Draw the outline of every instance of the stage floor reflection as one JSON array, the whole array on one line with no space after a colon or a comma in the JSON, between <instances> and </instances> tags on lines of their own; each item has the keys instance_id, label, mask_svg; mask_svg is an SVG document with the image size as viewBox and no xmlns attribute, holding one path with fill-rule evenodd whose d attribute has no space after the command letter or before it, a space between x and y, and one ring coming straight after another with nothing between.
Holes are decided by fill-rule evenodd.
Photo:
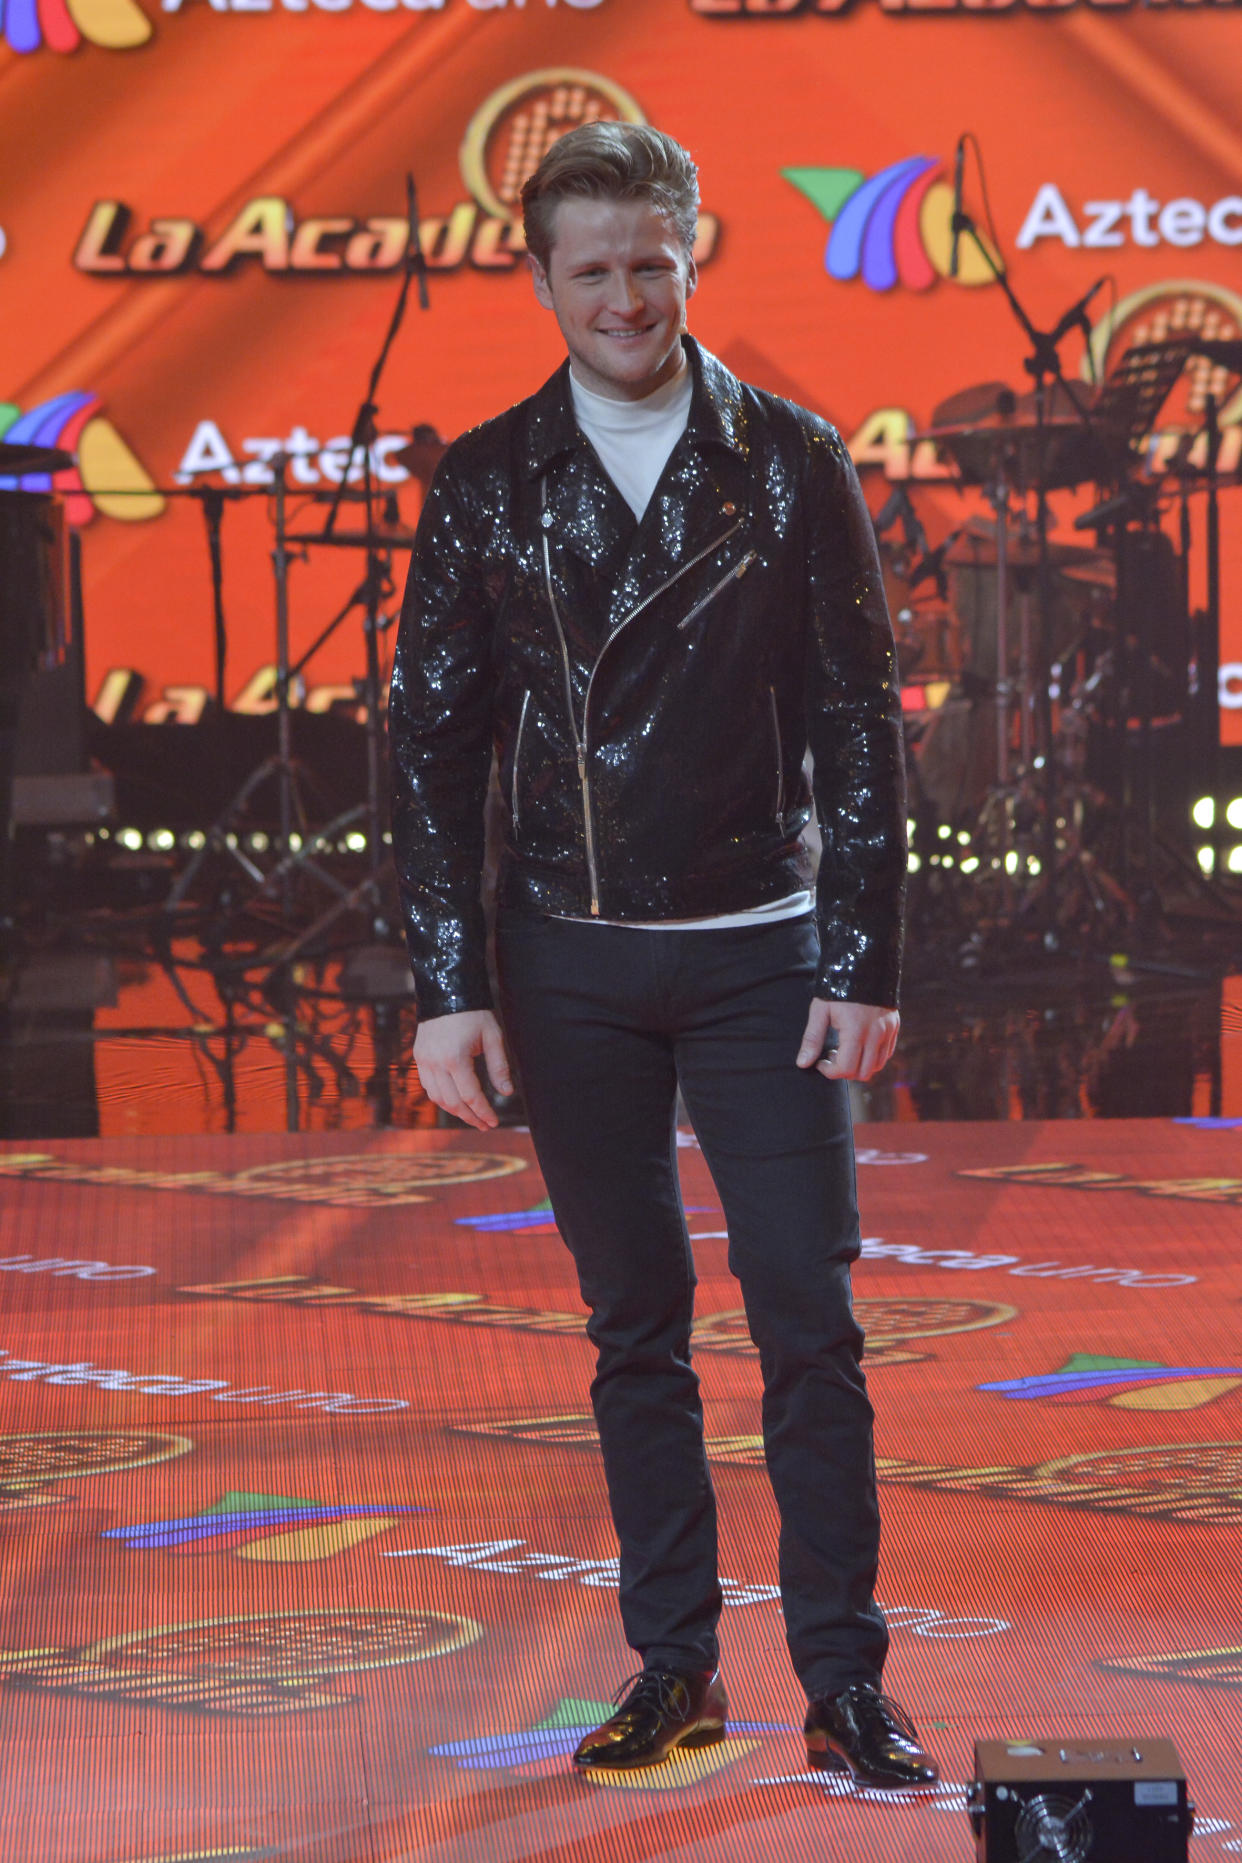
<instances>
[{"instance_id":1,"label":"stage floor reflection","mask_svg":"<svg viewBox=\"0 0 1242 1863\"><path fill-rule=\"evenodd\" d=\"M775 1587L775 1518L759 1438L759 1370L731 1278L716 1193L689 1131L679 1153L700 1278L696 1348L722 1523L723 1648L733 1714L725 1743L652 1771L601 1781L574 1777L568 1754L635 1664L617 1628L615 1551L586 1391L591 1368L579 1301L524 1132L396 1131L0 1144L5 1243L0 1261L0 1517L7 1573L0 1625L0 1720L6 1754L0 1852L50 1863L290 1858L312 1863L686 1863L709 1856L721 1863L944 1863L973 1854L965 1797L976 1739L1090 1748L1091 1741L1173 1739L1199 1811L1194 1858L1239 1851L1237 1551L1242 1505L1237 1135L1216 1123L1157 1120L863 1126L858 1134L865 1243L854 1281L868 1346L886 1537L880 1591L893 1631L888 1685L914 1712L944 1774L931 1797L897 1804L807 1771Z\"/></svg>"}]
</instances>

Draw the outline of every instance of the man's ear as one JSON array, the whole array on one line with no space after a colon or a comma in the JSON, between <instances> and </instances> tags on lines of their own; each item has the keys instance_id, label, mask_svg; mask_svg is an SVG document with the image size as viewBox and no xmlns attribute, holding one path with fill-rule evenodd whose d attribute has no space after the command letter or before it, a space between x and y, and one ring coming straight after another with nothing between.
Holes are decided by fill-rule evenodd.
<instances>
[{"instance_id":1,"label":"man's ear","mask_svg":"<svg viewBox=\"0 0 1242 1863\"><path fill-rule=\"evenodd\" d=\"M539 260L532 254L528 254L528 260L535 295L539 303L545 308L555 309L546 270Z\"/></svg>"},{"instance_id":2,"label":"man's ear","mask_svg":"<svg viewBox=\"0 0 1242 1863\"><path fill-rule=\"evenodd\" d=\"M687 299L693 296L697 288L698 279L697 268L693 258L689 258L687 262L687 270L686 295Z\"/></svg>"}]
</instances>

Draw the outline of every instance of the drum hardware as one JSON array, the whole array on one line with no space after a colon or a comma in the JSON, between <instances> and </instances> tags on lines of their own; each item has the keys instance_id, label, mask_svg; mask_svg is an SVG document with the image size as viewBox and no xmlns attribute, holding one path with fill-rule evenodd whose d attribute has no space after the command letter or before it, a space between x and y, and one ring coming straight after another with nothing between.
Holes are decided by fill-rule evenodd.
<instances>
[{"instance_id":1,"label":"drum hardware","mask_svg":"<svg viewBox=\"0 0 1242 1863\"><path fill-rule=\"evenodd\" d=\"M408 233L402 279L393 311L351 428L350 445L335 498L330 505L322 534L312 541L325 545L336 537L336 522L355 456L361 454L366 522L359 537L367 560L362 583L315 644L314 652L356 605L362 609L366 665L363 687L366 732L367 798L362 810L350 812L365 823L369 869L364 880L352 889L337 888L338 898L291 940L262 954L268 968L267 987L283 994L293 960L322 937L341 917L365 904L369 910L370 942L385 944L397 935L384 893L385 858L381 788L382 740L379 634L394 619L381 614L382 605L395 591L391 580L389 548L402 546L406 539L380 544L383 527L377 520L372 461L377 434L378 392L389 354L403 321L412 284L417 279L420 308L430 309L425 260L420 241L416 190L413 175L406 173ZM412 455L420 471L425 468L426 456L441 444L434 430L419 428L410 443L425 450ZM287 1108L290 1130L297 1124L296 1078L288 1074Z\"/></svg>"},{"instance_id":2,"label":"drum hardware","mask_svg":"<svg viewBox=\"0 0 1242 1863\"><path fill-rule=\"evenodd\" d=\"M72 454L60 448L0 440L0 489L15 490L22 489L14 485L6 485L5 480L15 480L33 474L52 475L72 468L75 462Z\"/></svg>"}]
</instances>

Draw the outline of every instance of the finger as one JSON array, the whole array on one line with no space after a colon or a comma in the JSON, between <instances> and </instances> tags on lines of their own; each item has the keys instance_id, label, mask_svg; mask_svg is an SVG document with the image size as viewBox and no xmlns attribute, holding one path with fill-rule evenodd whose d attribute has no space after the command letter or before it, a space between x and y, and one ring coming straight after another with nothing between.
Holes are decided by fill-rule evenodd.
<instances>
[{"instance_id":1,"label":"finger","mask_svg":"<svg viewBox=\"0 0 1242 1863\"><path fill-rule=\"evenodd\" d=\"M822 1060L827 1046L833 1045L831 1039L837 1032L831 1028L831 1008L827 1002L814 1001L810 1009L796 1060L798 1067L807 1068L815 1066Z\"/></svg>"},{"instance_id":2,"label":"finger","mask_svg":"<svg viewBox=\"0 0 1242 1863\"><path fill-rule=\"evenodd\" d=\"M498 1119L483 1091L470 1061L467 1061L450 1070L455 1103L450 1109L480 1130L498 1125Z\"/></svg>"},{"instance_id":3,"label":"finger","mask_svg":"<svg viewBox=\"0 0 1242 1863\"><path fill-rule=\"evenodd\" d=\"M483 1034L483 1052L487 1074L494 1091L505 1096L511 1095L514 1089L504 1041L498 1027L484 1027Z\"/></svg>"},{"instance_id":4,"label":"finger","mask_svg":"<svg viewBox=\"0 0 1242 1863\"><path fill-rule=\"evenodd\" d=\"M844 1080L857 1077L858 1066L861 1058L862 1044L857 1036L846 1037L837 1032L840 1040L835 1051L824 1055L818 1064L818 1069L825 1078Z\"/></svg>"}]
</instances>

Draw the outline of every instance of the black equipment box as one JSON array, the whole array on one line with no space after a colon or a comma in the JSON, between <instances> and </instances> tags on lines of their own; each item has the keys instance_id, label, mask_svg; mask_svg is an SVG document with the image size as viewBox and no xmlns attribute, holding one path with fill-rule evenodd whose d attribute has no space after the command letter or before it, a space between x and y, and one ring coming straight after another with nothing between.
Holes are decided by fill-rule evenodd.
<instances>
[{"instance_id":1,"label":"black equipment box","mask_svg":"<svg viewBox=\"0 0 1242 1863\"><path fill-rule=\"evenodd\" d=\"M1188 1802L1185 1775L1170 1739L1088 1741L1051 1736L1005 1742L991 1741L975 1743L975 1778L968 1790L969 1813L981 1863L1186 1863L1195 1808Z\"/></svg>"}]
</instances>

